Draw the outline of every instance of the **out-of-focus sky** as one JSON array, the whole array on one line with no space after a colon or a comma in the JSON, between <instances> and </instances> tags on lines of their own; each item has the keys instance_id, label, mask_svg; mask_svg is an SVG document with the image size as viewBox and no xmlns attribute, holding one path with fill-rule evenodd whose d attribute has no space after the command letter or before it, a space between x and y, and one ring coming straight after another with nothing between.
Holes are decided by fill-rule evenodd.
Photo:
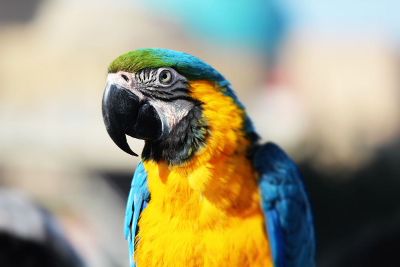
<instances>
[{"instance_id":1,"label":"out-of-focus sky","mask_svg":"<svg viewBox=\"0 0 400 267\"><path fill-rule=\"evenodd\" d=\"M360 0L350 1L341 0L335 1L300 0L298 1L283 1L289 6L292 12L296 28L306 28L323 32L334 32L339 34L343 34L349 33L353 35L357 38L357 34L386 34L399 41L400 35L400 19L397 12L400 7L400 3L395 0L372 1L370 0L364 1Z\"/></svg>"},{"instance_id":2,"label":"out-of-focus sky","mask_svg":"<svg viewBox=\"0 0 400 267\"><path fill-rule=\"evenodd\" d=\"M0 0L0 183L5 186L18 188L34 196L59 215L75 243L85 254L92 266L126 266L126 246L121 234L125 198L119 185L125 183L125 177L110 183L104 176L132 173L138 160L123 153L114 145L104 129L100 106L108 64L121 53L143 47L164 47L191 53L205 60L217 69L230 81L247 108L264 141L271 140L280 144L299 162L306 162L323 173L352 172L369 166L380 150L398 142L400 134L400 78L399 74L400 2L394 0L372 1L326 1L308 0L288 1L268 0L217 1L205 0L201 1L75 0ZM143 142L130 140L135 150L140 151ZM353 179L353 176L330 175L336 180Z\"/></svg>"}]
</instances>

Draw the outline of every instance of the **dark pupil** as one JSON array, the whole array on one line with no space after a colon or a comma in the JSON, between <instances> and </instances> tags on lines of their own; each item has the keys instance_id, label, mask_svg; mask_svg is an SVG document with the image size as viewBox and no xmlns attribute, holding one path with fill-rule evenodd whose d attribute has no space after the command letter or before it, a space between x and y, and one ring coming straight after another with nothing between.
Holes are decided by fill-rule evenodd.
<instances>
[{"instance_id":1,"label":"dark pupil","mask_svg":"<svg viewBox=\"0 0 400 267\"><path fill-rule=\"evenodd\" d=\"M168 78L168 75L165 71L162 75L162 79L165 80Z\"/></svg>"}]
</instances>

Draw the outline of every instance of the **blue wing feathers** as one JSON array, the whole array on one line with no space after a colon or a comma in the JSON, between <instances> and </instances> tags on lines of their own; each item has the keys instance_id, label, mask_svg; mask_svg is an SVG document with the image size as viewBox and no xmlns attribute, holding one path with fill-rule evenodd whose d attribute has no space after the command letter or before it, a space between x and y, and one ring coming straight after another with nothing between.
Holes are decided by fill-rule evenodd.
<instances>
[{"instance_id":1,"label":"blue wing feathers","mask_svg":"<svg viewBox=\"0 0 400 267\"><path fill-rule=\"evenodd\" d=\"M143 210L147 205L150 200L150 193L148 188L147 179L147 175L146 171L142 162L140 162L137 167L134 174L129 195L126 209L125 220L125 237L129 244L129 251L130 263L131 267L135 267L136 266L133 258L135 246L135 238L138 231L138 224L140 215Z\"/></svg>"},{"instance_id":2,"label":"blue wing feathers","mask_svg":"<svg viewBox=\"0 0 400 267\"><path fill-rule=\"evenodd\" d=\"M270 238L270 244L273 254L274 262L275 267L280 267L284 266L284 257L283 250L279 248L284 247L281 228L277 226L274 222L278 221L278 214L275 210L271 209L266 213L266 217L270 218L269 220L265 220L266 224L267 233L269 237L273 237L275 238Z\"/></svg>"},{"instance_id":3,"label":"blue wing feathers","mask_svg":"<svg viewBox=\"0 0 400 267\"><path fill-rule=\"evenodd\" d=\"M270 240L273 258L275 267L311 267L315 266L314 260L315 252L315 243L311 211L301 175L295 163L275 144L269 143L259 147L255 153L254 160L254 164L257 170L260 174L260 179L259 184L262 197L262 205L265 215L267 232Z\"/></svg>"}]
</instances>

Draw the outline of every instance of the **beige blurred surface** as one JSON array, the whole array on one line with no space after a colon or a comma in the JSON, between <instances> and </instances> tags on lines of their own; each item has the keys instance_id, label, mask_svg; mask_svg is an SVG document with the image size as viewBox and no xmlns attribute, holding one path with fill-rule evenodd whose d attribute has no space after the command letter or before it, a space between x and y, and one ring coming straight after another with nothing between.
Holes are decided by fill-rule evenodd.
<instances>
[{"instance_id":1,"label":"beige blurred surface","mask_svg":"<svg viewBox=\"0 0 400 267\"><path fill-rule=\"evenodd\" d=\"M317 168L330 170L339 169L356 169L368 163L379 148L397 139L400 132L400 84L398 51L390 44L389 40L381 36L367 36L356 39L335 38L302 32L291 37L286 48L282 64L285 71L284 83L265 88L261 95L249 109L265 139L272 140L284 145L300 158L311 158Z\"/></svg>"},{"instance_id":2,"label":"beige blurred surface","mask_svg":"<svg viewBox=\"0 0 400 267\"><path fill-rule=\"evenodd\" d=\"M287 57L289 73L303 104L307 110L309 121L305 142L316 158L316 162L333 167L340 165L351 167L356 167L370 159L378 148L396 139L400 132L400 107L399 103L400 95L399 58L397 52L386 39L375 36L362 37L356 40L340 41L322 36L316 37L306 33L302 40L295 42L291 52Z\"/></svg>"}]
</instances>

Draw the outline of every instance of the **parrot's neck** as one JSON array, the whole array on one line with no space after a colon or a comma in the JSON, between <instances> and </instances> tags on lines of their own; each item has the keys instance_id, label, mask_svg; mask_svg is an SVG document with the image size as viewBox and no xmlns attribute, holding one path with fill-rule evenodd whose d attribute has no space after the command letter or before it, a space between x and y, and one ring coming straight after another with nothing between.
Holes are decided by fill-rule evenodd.
<instances>
[{"instance_id":1,"label":"parrot's neck","mask_svg":"<svg viewBox=\"0 0 400 267\"><path fill-rule=\"evenodd\" d=\"M148 173L149 185L151 196L150 206L157 209L161 212L173 217L180 216L186 217L190 223L199 220L207 224L211 218L223 220L228 215L240 214L240 216L260 212L260 204L257 183L257 175L248 154L254 144L246 135L243 129L245 114L244 110L237 106L233 99L223 94L221 90L217 90L212 83L206 82L191 83L193 98L198 99L202 102L202 115L206 120L209 132L204 145L200 147L192 157L181 164L172 165L163 160L144 160L145 166Z\"/></svg>"},{"instance_id":2,"label":"parrot's neck","mask_svg":"<svg viewBox=\"0 0 400 267\"><path fill-rule=\"evenodd\" d=\"M180 165L190 160L201 147L205 145L207 134L207 129L208 127L205 121L202 117L202 107L199 105L195 105L184 118L183 118L178 122L167 136L155 141L146 141L142 154L142 158L145 160L163 161L171 165Z\"/></svg>"},{"instance_id":3,"label":"parrot's neck","mask_svg":"<svg viewBox=\"0 0 400 267\"><path fill-rule=\"evenodd\" d=\"M211 157L207 159L200 158L181 167L171 166L163 162L145 161L145 167L148 173L149 188L151 196L151 200L150 205L159 208L160 211L173 217L182 216L186 218L188 222L192 221L196 221L203 216L204 221L199 221L207 224L209 219L223 219L229 214L233 216L237 214L244 216L259 212L259 196L257 184L257 175L248 157L244 154L237 154L229 156L222 153L217 157Z\"/></svg>"}]
</instances>

